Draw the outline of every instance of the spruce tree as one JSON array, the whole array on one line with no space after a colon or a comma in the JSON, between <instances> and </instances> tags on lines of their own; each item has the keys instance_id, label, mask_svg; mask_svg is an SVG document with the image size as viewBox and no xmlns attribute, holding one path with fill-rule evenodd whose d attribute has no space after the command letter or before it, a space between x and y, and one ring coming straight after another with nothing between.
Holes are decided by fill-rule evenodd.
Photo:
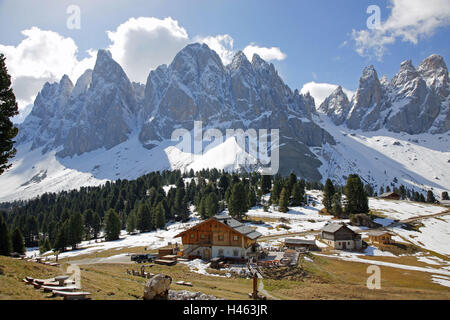
<instances>
[{"instance_id":1,"label":"spruce tree","mask_svg":"<svg viewBox=\"0 0 450 320\"><path fill-rule=\"evenodd\" d=\"M263 175L261 179L261 187L262 193L263 195L268 193L269 192L270 192L272 185L272 177L269 175Z\"/></svg>"},{"instance_id":2,"label":"spruce tree","mask_svg":"<svg viewBox=\"0 0 450 320\"><path fill-rule=\"evenodd\" d=\"M273 186L271 190L270 202L273 204L277 204L279 201L280 194L283 188L281 180L275 180L273 184Z\"/></svg>"},{"instance_id":3,"label":"spruce tree","mask_svg":"<svg viewBox=\"0 0 450 320\"><path fill-rule=\"evenodd\" d=\"M341 194L338 192L337 192L333 195L332 206L332 212L335 217L341 217L343 212L341 202Z\"/></svg>"},{"instance_id":4,"label":"spruce tree","mask_svg":"<svg viewBox=\"0 0 450 320\"><path fill-rule=\"evenodd\" d=\"M345 208L345 211L347 215L351 214L366 213L369 211L367 194L365 193L363 184L358 175L356 174L350 174L347 179L347 183L344 189L347 200L347 204Z\"/></svg>"},{"instance_id":5,"label":"spruce tree","mask_svg":"<svg viewBox=\"0 0 450 320\"><path fill-rule=\"evenodd\" d=\"M72 246L72 249L76 249L77 245L77 244L81 242L83 238L83 232L84 226L83 219L80 213L78 212L77 212L70 217L69 222L68 245Z\"/></svg>"},{"instance_id":6,"label":"spruce tree","mask_svg":"<svg viewBox=\"0 0 450 320\"><path fill-rule=\"evenodd\" d=\"M110 241L117 240L119 239L121 228L121 224L119 216L114 209L111 208L106 212L105 217L105 237L106 241Z\"/></svg>"},{"instance_id":7,"label":"spruce tree","mask_svg":"<svg viewBox=\"0 0 450 320\"><path fill-rule=\"evenodd\" d=\"M335 189L333 184L331 180L327 178L323 192L323 198L322 203L327 211L330 212L332 211L332 203L333 197L335 193Z\"/></svg>"},{"instance_id":8,"label":"spruce tree","mask_svg":"<svg viewBox=\"0 0 450 320\"><path fill-rule=\"evenodd\" d=\"M160 203L156 206L154 213L155 222L154 224L156 229L164 229L166 224L165 215L165 210L163 205L162 202L158 202Z\"/></svg>"},{"instance_id":9,"label":"spruce tree","mask_svg":"<svg viewBox=\"0 0 450 320\"><path fill-rule=\"evenodd\" d=\"M434 203L436 200L432 191L430 190L428 190L427 193L426 202L429 203Z\"/></svg>"},{"instance_id":10,"label":"spruce tree","mask_svg":"<svg viewBox=\"0 0 450 320\"><path fill-rule=\"evenodd\" d=\"M137 220L136 215L134 211L131 211L127 218L126 225L126 231L129 233L135 232L137 224Z\"/></svg>"},{"instance_id":11,"label":"spruce tree","mask_svg":"<svg viewBox=\"0 0 450 320\"><path fill-rule=\"evenodd\" d=\"M287 187L284 187L281 192L279 199L279 211L282 212L288 212L289 198L288 191Z\"/></svg>"},{"instance_id":12,"label":"spruce tree","mask_svg":"<svg viewBox=\"0 0 450 320\"><path fill-rule=\"evenodd\" d=\"M305 197L304 193L304 189L301 188L301 184L297 182L294 185L292 193L292 206L301 206L304 202L304 197Z\"/></svg>"},{"instance_id":13,"label":"spruce tree","mask_svg":"<svg viewBox=\"0 0 450 320\"><path fill-rule=\"evenodd\" d=\"M0 214L0 255L9 256L11 252L11 241L10 236L7 225L2 216Z\"/></svg>"},{"instance_id":14,"label":"spruce tree","mask_svg":"<svg viewBox=\"0 0 450 320\"><path fill-rule=\"evenodd\" d=\"M25 245L23 236L19 228L16 228L13 233L12 236L12 248L13 252L16 252L20 254L24 254L25 252Z\"/></svg>"},{"instance_id":15,"label":"spruce tree","mask_svg":"<svg viewBox=\"0 0 450 320\"><path fill-rule=\"evenodd\" d=\"M238 182L233 184L233 188L229 199L228 206L229 211L231 216L232 216L237 219L242 219L244 215L248 210L246 192L245 194L245 189L242 183Z\"/></svg>"},{"instance_id":16,"label":"spruce tree","mask_svg":"<svg viewBox=\"0 0 450 320\"><path fill-rule=\"evenodd\" d=\"M100 216L96 211L93 216L92 226L92 230L94 239L97 239L101 229L101 220Z\"/></svg>"},{"instance_id":17,"label":"spruce tree","mask_svg":"<svg viewBox=\"0 0 450 320\"><path fill-rule=\"evenodd\" d=\"M205 208L205 214L207 218L213 217L213 216L217 214L219 206L218 198L216 194L213 192L212 192L207 195L206 200L204 204Z\"/></svg>"},{"instance_id":18,"label":"spruce tree","mask_svg":"<svg viewBox=\"0 0 450 320\"><path fill-rule=\"evenodd\" d=\"M138 223L137 228L142 232L147 232L152 230L153 228L153 224L152 213L149 205L145 202L141 203L138 208Z\"/></svg>"},{"instance_id":19,"label":"spruce tree","mask_svg":"<svg viewBox=\"0 0 450 320\"><path fill-rule=\"evenodd\" d=\"M0 175L12 165L7 162L16 154L16 150L13 146L15 141L13 139L17 136L18 130L13 124L11 120L12 117L18 114L18 107L14 93L11 84L11 78L6 67L4 54L0 53Z\"/></svg>"}]
</instances>

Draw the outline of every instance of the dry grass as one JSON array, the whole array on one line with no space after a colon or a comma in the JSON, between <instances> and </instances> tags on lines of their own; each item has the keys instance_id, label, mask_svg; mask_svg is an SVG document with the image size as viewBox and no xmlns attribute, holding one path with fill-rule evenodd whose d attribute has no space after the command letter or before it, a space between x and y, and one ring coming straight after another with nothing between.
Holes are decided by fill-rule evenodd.
<instances>
[{"instance_id":1,"label":"dry grass","mask_svg":"<svg viewBox=\"0 0 450 320\"><path fill-rule=\"evenodd\" d=\"M381 267L381 290L369 290L366 286L366 282L369 275L366 272L368 265L360 263L337 260L323 257L314 257L314 262L304 262L304 268L311 276L306 278L301 281L275 280L264 280L267 290L277 296L283 299L450 299L450 291L445 287L434 283L430 280L431 274L414 271L404 270L387 267Z\"/></svg>"},{"instance_id":2,"label":"dry grass","mask_svg":"<svg viewBox=\"0 0 450 320\"><path fill-rule=\"evenodd\" d=\"M62 269L58 267L53 267L37 263L24 261L2 256L0 256L0 299L5 300L27 300L46 299L49 295L35 289L32 285L27 285L22 281L27 275L35 278L48 279L62 274Z\"/></svg>"}]
</instances>

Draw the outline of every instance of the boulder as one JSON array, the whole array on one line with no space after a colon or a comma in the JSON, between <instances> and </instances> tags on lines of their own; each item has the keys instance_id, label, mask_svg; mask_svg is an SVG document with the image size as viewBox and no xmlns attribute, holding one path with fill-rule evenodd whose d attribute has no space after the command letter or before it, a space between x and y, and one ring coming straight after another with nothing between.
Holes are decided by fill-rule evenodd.
<instances>
[{"instance_id":1,"label":"boulder","mask_svg":"<svg viewBox=\"0 0 450 320\"><path fill-rule=\"evenodd\" d=\"M143 300L163 300L168 299L168 294L170 286L172 279L171 277L163 274L157 274L149 279L146 284L144 290L144 295Z\"/></svg>"}]
</instances>

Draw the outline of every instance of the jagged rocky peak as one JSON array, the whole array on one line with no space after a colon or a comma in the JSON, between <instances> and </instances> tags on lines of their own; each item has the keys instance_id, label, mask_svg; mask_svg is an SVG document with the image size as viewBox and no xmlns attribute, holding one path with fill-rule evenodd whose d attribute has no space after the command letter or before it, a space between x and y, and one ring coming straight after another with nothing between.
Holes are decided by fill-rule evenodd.
<instances>
[{"instance_id":1,"label":"jagged rocky peak","mask_svg":"<svg viewBox=\"0 0 450 320\"><path fill-rule=\"evenodd\" d=\"M405 85L416 79L420 76L419 74L413 65L411 60L406 60L401 63L401 64L399 72L394 76L392 80L392 84L396 87L400 87Z\"/></svg>"},{"instance_id":2,"label":"jagged rocky peak","mask_svg":"<svg viewBox=\"0 0 450 320\"><path fill-rule=\"evenodd\" d=\"M338 125L342 124L345 120L349 111L350 107L350 102L347 96L340 85L321 103L319 110L328 115L335 124Z\"/></svg>"},{"instance_id":3,"label":"jagged rocky peak","mask_svg":"<svg viewBox=\"0 0 450 320\"><path fill-rule=\"evenodd\" d=\"M86 93L91 83L92 79L92 74L93 70L91 69L87 69L78 79L73 90L72 91L72 97L77 97L82 94Z\"/></svg>"},{"instance_id":4,"label":"jagged rocky peak","mask_svg":"<svg viewBox=\"0 0 450 320\"><path fill-rule=\"evenodd\" d=\"M185 72L193 68L197 70L203 70L212 68L215 69L223 69L223 65L221 60L215 51L210 49L206 44L194 43L188 45L179 52L175 57L170 66L174 70L181 72Z\"/></svg>"},{"instance_id":5,"label":"jagged rocky peak","mask_svg":"<svg viewBox=\"0 0 450 320\"><path fill-rule=\"evenodd\" d=\"M450 93L449 82L449 74L447 66L442 56L435 54L428 57L422 61L417 70L430 88L436 89L441 96L446 96Z\"/></svg>"}]
</instances>

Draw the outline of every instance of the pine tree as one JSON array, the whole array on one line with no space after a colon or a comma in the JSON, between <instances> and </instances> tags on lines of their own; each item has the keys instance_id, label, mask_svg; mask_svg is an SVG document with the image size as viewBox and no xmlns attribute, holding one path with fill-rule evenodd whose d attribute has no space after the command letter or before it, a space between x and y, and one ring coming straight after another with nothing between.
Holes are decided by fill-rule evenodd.
<instances>
[{"instance_id":1,"label":"pine tree","mask_svg":"<svg viewBox=\"0 0 450 320\"><path fill-rule=\"evenodd\" d=\"M20 254L24 254L25 252L25 244L23 236L19 228L16 228L13 233L12 236L12 248L13 252L16 252Z\"/></svg>"},{"instance_id":2,"label":"pine tree","mask_svg":"<svg viewBox=\"0 0 450 320\"><path fill-rule=\"evenodd\" d=\"M83 238L83 232L84 226L83 219L80 213L77 212L70 217L69 222L68 244L68 245L72 246L73 249L76 249L77 244L81 242Z\"/></svg>"},{"instance_id":3,"label":"pine tree","mask_svg":"<svg viewBox=\"0 0 450 320\"><path fill-rule=\"evenodd\" d=\"M263 195L268 193L269 192L270 192L272 185L272 177L269 175L263 175L261 179L261 187L262 193Z\"/></svg>"},{"instance_id":4,"label":"pine tree","mask_svg":"<svg viewBox=\"0 0 450 320\"><path fill-rule=\"evenodd\" d=\"M126 225L126 231L129 233L131 233L135 231L137 226L137 220L136 215L134 211L131 211L127 218Z\"/></svg>"},{"instance_id":5,"label":"pine tree","mask_svg":"<svg viewBox=\"0 0 450 320\"><path fill-rule=\"evenodd\" d=\"M441 199L444 200L449 200L449 196L447 191L443 191L445 192L442 192Z\"/></svg>"},{"instance_id":6,"label":"pine tree","mask_svg":"<svg viewBox=\"0 0 450 320\"><path fill-rule=\"evenodd\" d=\"M301 184L297 182L294 185L292 193L292 206L301 206L304 202L304 189L301 188Z\"/></svg>"},{"instance_id":7,"label":"pine tree","mask_svg":"<svg viewBox=\"0 0 450 320\"><path fill-rule=\"evenodd\" d=\"M137 217L137 228L142 232L147 232L152 230L154 226L153 223L152 214L151 210L149 206L146 202L143 202L139 204Z\"/></svg>"},{"instance_id":8,"label":"pine tree","mask_svg":"<svg viewBox=\"0 0 450 320\"><path fill-rule=\"evenodd\" d=\"M270 202L273 204L277 204L279 201L280 194L283 187L282 184L281 180L275 180L271 191Z\"/></svg>"},{"instance_id":9,"label":"pine tree","mask_svg":"<svg viewBox=\"0 0 450 320\"><path fill-rule=\"evenodd\" d=\"M17 150L13 146L15 141L13 141L14 137L18 134L18 129L13 124L10 118L18 114L18 107L14 93L11 84L11 78L6 67L4 55L0 53L0 175L12 165L8 164L8 160L14 156Z\"/></svg>"},{"instance_id":10,"label":"pine tree","mask_svg":"<svg viewBox=\"0 0 450 320\"><path fill-rule=\"evenodd\" d=\"M428 190L427 193L426 202L429 203L435 203L436 200L432 191L430 190Z\"/></svg>"},{"instance_id":11,"label":"pine tree","mask_svg":"<svg viewBox=\"0 0 450 320\"><path fill-rule=\"evenodd\" d=\"M343 212L341 202L341 194L337 192L333 195L332 206L332 212L335 217L341 217L341 216Z\"/></svg>"},{"instance_id":12,"label":"pine tree","mask_svg":"<svg viewBox=\"0 0 450 320\"><path fill-rule=\"evenodd\" d=\"M207 195L206 200L204 204L205 208L205 214L207 218L213 217L213 216L217 214L219 205L218 199L217 195L213 192L212 192Z\"/></svg>"},{"instance_id":13,"label":"pine tree","mask_svg":"<svg viewBox=\"0 0 450 320\"><path fill-rule=\"evenodd\" d=\"M94 239L97 239L101 229L101 220L100 215L96 212L95 212L93 217L92 226L92 230Z\"/></svg>"},{"instance_id":14,"label":"pine tree","mask_svg":"<svg viewBox=\"0 0 450 320\"><path fill-rule=\"evenodd\" d=\"M229 199L228 206L229 211L231 216L238 219L242 219L244 215L248 210L246 193L243 184L240 182L233 184L233 188Z\"/></svg>"},{"instance_id":15,"label":"pine tree","mask_svg":"<svg viewBox=\"0 0 450 320\"><path fill-rule=\"evenodd\" d=\"M154 214L155 220L155 228L160 229L166 228L165 227L166 223L165 216L165 210L163 205L162 202L158 202L160 203L156 206Z\"/></svg>"},{"instance_id":16,"label":"pine tree","mask_svg":"<svg viewBox=\"0 0 450 320\"><path fill-rule=\"evenodd\" d=\"M114 209L110 208L105 214L105 237L106 241L109 241L118 240L120 235L121 228L121 224L119 216Z\"/></svg>"},{"instance_id":17,"label":"pine tree","mask_svg":"<svg viewBox=\"0 0 450 320\"><path fill-rule=\"evenodd\" d=\"M58 231L53 248L58 251L63 252L66 250L66 246L68 245L68 220L61 225Z\"/></svg>"},{"instance_id":18,"label":"pine tree","mask_svg":"<svg viewBox=\"0 0 450 320\"><path fill-rule=\"evenodd\" d=\"M255 190L252 186L248 191L248 197L247 195L248 201L248 207L249 209L257 205L257 198Z\"/></svg>"},{"instance_id":19,"label":"pine tree","mask_svg":"<svg viewBox=\"0 0 450 320\"><path fill-rule=\"evenodd\" d=\"M11 241L7 225L2 216L0 214L0 255L9 256L11 252Z\"/></svg>"},{"instance_id":20,"label":"pine tree","mask_svg":"<svg viewBox=\"0 0 450 320\"><path fill-rule=\"evenodd\" d=\"M327 178L323 192L323 198L322 203L327 211L330 212L332 211L332 207L333 197L335 193L335 189L333 184L331 180Z\"/></svg>"},{"instance_id":21,"label":"pine tree","mask_svg":"<svg viewBox=\"0 0 450 320\"><path fill-rule=\"evenodd\" d=\"M281 192L279 199L279 211L282 212L288 212L289 208L288 210L289 200L288 191L286 187L284 187Z\"/></svg>"},{"instance_id":22,"label":"pine tree","mask_svg":"<svg viewBox=\"0 0 450 320\"><path fill-rule=\"evenodd\" d=\"M347 200L347 204L345 210L346 214L351 214L366 213L369 211L367 194L365 193L363 184L358 175L356 174L350 174L347 180L346 185L344 189Z\"/></svg>"}]
</instances>

